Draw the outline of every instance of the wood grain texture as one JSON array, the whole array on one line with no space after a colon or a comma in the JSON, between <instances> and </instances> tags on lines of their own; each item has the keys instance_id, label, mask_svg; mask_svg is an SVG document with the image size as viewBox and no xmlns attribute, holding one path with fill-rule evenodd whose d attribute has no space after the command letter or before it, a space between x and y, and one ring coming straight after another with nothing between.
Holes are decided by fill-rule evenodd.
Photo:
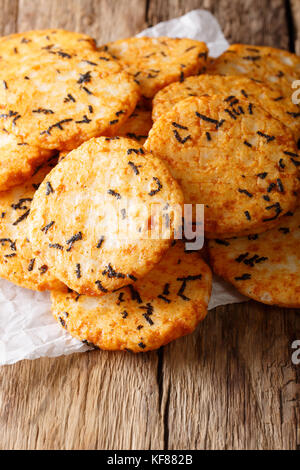
<instances>
[{"instance_id":1,"label":"wood grain texture","mask_svg":"<svg viewBox=\"0 0 300 470\"><path fill-rule=\"evenodd\" d=\"M208 10L215 15L221 26L225 36L230 43L235 43L240 42L259 45L278 45L278 47L288 48L289 37L286 18L286 9L284 0L249 0L171 0L150 0L147 15L147 20L152 24L172 18L197 8L203 8Z\"/></svg>"},{"instance_id":2,"label":"wood grain texture","mask_svg":"<svg viewBox=\"0 0 300 470\"><path fill-rule=\"evenodd\" d=\"M98 351L54 359L41 359L34 361L24 361L15 365L1 368L0 375L0 424L1 428L0 447L2 449L139 449L161 448L161 425L159 417L159 401L157 381L157 353L153 353L137 356L130 354L98 352Z\"/></svg>"},{"instance_id":3,"label":"wood grain texture","mask_svg":"<svg viewBox=\"0 0 300 470\"><path fill-rule=\"evenodd\" d=\"M299 56L300 52L300 0L290 0L288 3L289 10L288 19L289 17L290 27L292 28L292 32L294 43L294 47L295 51Z\"/></svg>"},{"instance_id":4,"label":"wood grain texture","mask_svg":"<svg viewBox=\"0 0 300 470\"><path fill-rule=\"evenodd\" d=\"M291 364L291 346L293 339L300 339L299 322L299 311L278 309L251 302L240 305L221 307L210 313L194 334L178 341L157 352L138 356L98 351L53 359L26 361L10 366L0 368L0 449L228 449L294 449L300 444L299 415L299 369ZM290 45L299 49L299 1L262 0L14 0L0 0L1 15L0 22L1 34L37 28L58 27L84 32L96 38L99 43L135 34L148 25L180 15L195 8L206 8L216 15L229 41L271 45L286 48Z\"/></svg>"},{"instance_id":5,"label":"wood grain texture","mask_svg":"<svg viewBox=\"0 0 300 470\"><path fill-rule=\"evenodd\" d=\"M169 425L168 449L295 449L297 445L297 428L299 421L297 414L297 392L299 392L296 369L291 362L291 343L296 333L297 314L249 302L238 306L220 307L207 318L192 337L181 339L164 349L164 393Z\"/></svg>"},{"instance_id":6,"label":"wood grain texture","mask_svg":"<svg viewBox=\"0 0 300 470\"><path fill-rule=\"evenodd\" d=\"M17 27L18 5L18 0L0 0L0 12L1 10L0 19L0 35L7 35L13 33L17 31Z\"/></svg>"},{"instance_id":7,"label":"wood grain texture","mask_svg":"<svg viewBox=\"0 0 300 470\"><path fill-rule=\"evenodd\" d=\"M125 38L134 34L140 31L146 26L145 22L146 12L146 1L142 0L122 0L120 1L112 0L24 0L19 0L18 31L25 31L29 29L58 28L62 28L86 33L95 38L99 44L120 38Z\"/></svg>"}]
</instances>

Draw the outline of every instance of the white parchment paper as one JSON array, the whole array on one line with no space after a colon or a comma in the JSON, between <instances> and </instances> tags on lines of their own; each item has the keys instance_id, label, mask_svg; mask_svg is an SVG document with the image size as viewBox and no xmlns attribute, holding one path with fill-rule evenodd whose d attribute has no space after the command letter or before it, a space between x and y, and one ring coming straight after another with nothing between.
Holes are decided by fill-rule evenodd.
<instances>
[{"instance_id":1,"label":"white parchment paper","mask_svg":"<svg viewBox=\"0 0 300 470\"><path fill-rule=\"evenodd\" d=\"M11 364L24 359L33 359L45 356L52 357L86 351L88 348L78 341L74 339L57 324L50 312L50 298L49 293L39 293L20 288L4 280L0 280L0 365ZM203 41L207 43L210 50L210 55L216 57L226 50L228 46L217 21L209 12L202 10L194 10L181 17L161 23L140 33L139 35L153 36L186 37ZM245 298L238 294L235 289L219 279L214 279L213 292L209 307L211 309L221 305L243 301Z\"/></svg>"}]
</instances>

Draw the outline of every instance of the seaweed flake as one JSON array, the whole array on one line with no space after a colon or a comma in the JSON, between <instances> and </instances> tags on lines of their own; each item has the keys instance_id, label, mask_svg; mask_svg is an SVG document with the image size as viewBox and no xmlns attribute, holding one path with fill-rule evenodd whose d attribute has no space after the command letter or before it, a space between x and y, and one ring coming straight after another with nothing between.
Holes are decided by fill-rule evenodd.
<instances>
[{"instance_id":1,"label":"seaweed flake","mask_svg":"<svg viewBox=\"0 0 300 470\"><path fill-rule=\"evenodd\" d=\"M157 189L153 190L148 193L151 196L153 196L160 192L162 188L163 187L161 183L157 177L153 177L153 179L156 183L157 185Z\"/></svg>"},{"instance_id":2,"label":"seaweed flake","mask_svg":"<svg viewBox=\"0 0 300 470\"><path fill-rule=\"evenodd\" d=\"M136 175L139 175L139 169L137 169L141 167L141 165L138 165L138 166L133 163L135 162L129 161L128 164L129 165L131 166L133 170Z\"/></svg>"},{"instance_id":3,"label":"seaweed flake","mask_svg":"<svg viewBox=\"0 0 300 470\"><path fill-rule=\"evenodd\" d=\"M33 271L35 262L35 258L31 259L28 266L28 270L29 272Z\"/></svg>"},{"instance_id":4,"label":"seaweed flake","mask_svg":"<svg viewBox=\"0 0 300 470\"><path fill-rule=\"evenodd\" d=\"M105 288L104 288L101 282L102 281L97 280L95 283L99 290L104 293L106 293L109 291Z\"/></svg>"},{"instance_id":5,"label":"seaweed flake","mask_svg":"<svg viewBox=\"0 0 300 470\"><path fill-rule=\"evenodd\" d=\"M284 192L284 187L282 182L280 178L278 178L277 181L277 185L279 192L284 193L285 191Z\"/></svg>"},{"instance_id":6,"label":"seaweed flake","mask_svg":"<svg viewBox=\"0 0 300 470\"><path fill-rule=\"evenodd\" d=\"M243 60L254 61L260 60L261 58L261 56L257 55L255 56L246 56L242 57Z\"/></svg>"},{"instance_id":7,"label":"seaweed flake","mask_svg":"<svg viewBox=\"0 0 300 470\"><path fill-rule=\"evenodd\" d=\"M188 130L188 127L184 126L181 125L173 121L172 124L175 128L181 129L184 130Z\"/></svg>"},{"instance_id":8,"label":"seaweed flake","mask_svg":"<svg viewBox=\"0 0 300 470\"><path fill-rule=\"evenodd\" d=\"M267 143L271 142L271 141L275 140L275 136L271 136L260 131L257 131L257 135L258 135L266 139Z\"/></svg>"},{"instance_id":9,"label":"seaweed flake","mask_svg":"<svg viewBox=\"0 0 300 470\"><path fill-rule=\"evenodd\" d=\"M106 266L106 268L102 273L102 275L106 275L109 278L124 278L126 277L125 274L118 272L114 270L110 263Z\"/></svg>"},{"instance_id":10,"label":"seaweed flake","mask_svg":"<svg viewBox=\"0 0 300 470\"><path fill-rule=\"evenodd\" d=\"M113 196L117 198L118 200L121 199L121 195L115 191L111 189L110 189L106 192L108 192L108 194Z\"/></svg>"},{"instance_id":11,"label":"seaweed flake","mask_svg":"<svg viewBox=\"0 0 300 470\"><path fill-rule=\"evenodd\" d=\"M224 110L232 119L236 120L237 119L236 117L230 109L226 109Z\"/></svg>"},{"instance_id":12,"label":"seaweed flake","mask_svg":"<svg viewBox=\"0 0 300 470\"><path fill-rule=\"evenodd\" d=\"M65 119L58 122L53 125L52 125L46 130L41 132L41 136L42 135L46 134L51 135L51 131L55 128L58 128L59 130L63 130L63 124L68 123L73 121L73 119L71 118L67 119Z\"/></svg>"},{"instance_id":13,"label":"seaweed flake","mask_svg":"<svg viewBox=\"0 0 300 470\"><path fill-rule=\"evenodd\" d=\"M46 235L48 231L55 223L56 222L52 221L50 222L50 223L41 229L41 231L45 233Z\"/></svg>"},{"instance_id":14,"label":"seaweed flake","mask_svg":"<svg viewBox=\"0 0 300 470\"><path fill-rule=\"evenodd\" d=\"M63 250L64 250L63 246L57 243L53 244L49 244L49 248L52 248L57 249L62 251Z\"/></svg>"},{"instance_id":15,"label":"seaweed flake","mask_svg":"<svg viewBox=\"0 0 300 470\"><path fill-rule=\"evenodd\" d=\"M98 249L100 249L105 239L105 237L103 236L101 236L96 247Z\"/></svg>"},{"instance_id":16,"label":"seaweed flake","mask_svg":"<svg viewBox=\"0 0 300 470\"><path fill-rule=\"evenodd\" d=\"M28 209L25 213L18 218L12 225L15 226L17 225L28 217L30 212L30 209Z\"/></svg>"},{"instance_id":17,"label":"seaweed flake","mask_svg":"<svg viewBox=\"0 0 300 470\"><path fill-rule=\"evenodd\" d=\"M186 288L187 282L193 281L196 280L200 280L202 279L202 275L200 274L198 275L190 275L186 277L181 278L177 278L177 281L181 281L182 283L182 284L177 294L180 297L184 300L186 301L190 301L191 299L184 295L184 292Z\"/></svg>"},{"instance_id":18,"label":"seaweed flake","mask_svg":"<svg viewBox=\"0 0 300 470\"><path fill-rule=\"evenodd\" d=\"M89 71L83 74L80 74L80 76L77 82L78 84L89 83L90 83L92 78L91 76L91 72Z\"/></svg>"},{"instance_id":19,"label":"seaweed flake","mask_svg":"<svg viewBox=\"0 0 300 470\"><path fill-rule=\"evenodd\" d=\"M184 138L183 139L175 128L173 131L173 132L176 139L179 143L184 144L189 140L191 140L191 136L189 135Z\"/></svg>"},{"instance_id":20,"label":"seaweed flake","mask_svg":"<svg viewBox=\"0 0 300 470\"><path fill-rule=\"evenodd\" d=\"M49 194L54 193L54 191L52 187L50 182L46 182L46 196L51 195Z\"/></svg>"},{"instance_id":21,"label":"seaweed flake","mask_svg":"<svg viewBox=\"0 0 300 470\"><path fill-rule=\"evenodd\" d=\"M267 177L268 173L266 172L261 173L257 174L257 178L258 177L261 179L265 179Z\"/></svg>"},{"instance_id":22,"label":"seaweed flake","mask_svg":"<svg viewBox=\"0 0 300 470\"><path fill-rule=\"evenodd\" d=\"M82 232L79 232L71 237L66 243L68 245L69 245L68 249L65 251L70 252L73 246L76 241L82 240Z\"/></svg>"},{"instance_id":23,"label":"seaweed flake","mask_svg":"<svg viewBox=\"0 0 300 470\"><path fill-rule=\"evenodd\" d=\"M70 94L68 94L66 98L64 100L65 104L66 103L71 101L75 103L76 101L76 99Z\"/></svg>"},{"instance_id":24,"label":"seaweed flake","mask_svg":"<svg viewBox=\"0 0 300 470\"><path fill-rule=\"evenodd\" d=\"M84 86L84 87L81 88L89 95L93 95L93 94L88 88Z\"/></svg>"},{"instance_id":25,"label":"seaweed flake","mask_svg":"<svg viewBox=\"0 0 300 470\"><path fill-rule=\"evenodd\" d=\"M268 218L263 219L263 222L267 222L269 221L276 220L281 213L282 213L282 209L279 202L278 202L274 204L265 208L266 210L270 210L275 209L275 216Z\"/></svg>"},{"instance_id":26,"label":"seaweed flake","mask_svg":"<svg viewBox=\"0 0 300 470\"><path fill-rule=\"evenodd\" d=\"M287 114L293 117L294 118L296 118L300 117L300 112L291 112L287 111Z\"/></svg>"},{"instance_id":27,"label":"seaweed flake","mask_svg":"<svg viewBox=\"0 0 300 470\"><path fill-rule=\"evenodd\" d=\"M237 281L250 280L251 278L251 274L247 273L243 274L243 275L239 277L235 277L236 282Z\"/></svg>"},{"instance_id":28,"label":"seaweed flake","mask_svg":"<svg viewBox=\"0 0 300 470\"><path fill-rule=\"evenodd\" d=\"M238 256L235 260L237 263L241 263L242 262L248 257L249 253L250 252L245 252L247 253L243 253Z\"/></svg>"},{"instance_id":29,"label":"seaweed flake","mask_svg":"<svg viewBox=\"0 0 300 470\"><path fill-rule=\"evenodd\" d=\"M75 272L77 279L80 279L81 277L81 266L78 262L78 264L76 264L76 268Z\"/></svg>"},{"instance_id":30,"label":"seaweed flake","mask_svg":"<svg viewBox=\"0 0 300 470\"><path fill-rule=\"evenodd\" d=\"M169 304L170 302L171 304L171 300L165 297L165 296L161 294L157 296L159 297L157 298L159 298L165 302Z\"/></svg>"},{"instance_id":31,"label":"seaweed flake","mask_svg":"<svg viewBox=\"0 0 300 470\"><path fill-rule=\"evenodd\" d=\"M55 112L50 109L39 108L34 110L33 109L32 113L41 114L49 115L50 114L55 114L53 113Z\"/></svg>"},{"instance_id":32,"label":"seaweed flake","mask_svg":"<svg viewBox=\"0 0 300 470\"><path fill-rule=\"evenodd\" d=\"M250 198L254 197L252 196L254 195L245 189L243 189L239 188L238 191L239 192L242 194L244 194L248 196Z\"/></svg>"},{"instance_id":33,"label":"seaweed flake","mask_svg":"<svg viewBox=\"0 0 300 470\"><path fill-rule=\"evenodd\" d=\"M288 151L283 151L284 154L289 156L292 157L297 157L295 158L299 157L297 153L292 152Z\"/></svg>"},{"instance_id":34,"label":"seaweed flake","mask_svg":"<svg viewBox=\"0 0 300 470\"><path fill-rule=\"evenodd\" d=\"M215 119L213 119L200 113L196 111L196 116L205 121L213 124L217 125L221 124L219 123L221 122Z\"/></svg>"},{"instance_id":35,"label":"seaweed flake","mask_svg":"<svg viewBox=\"0 0 300 470\"><path fill-rule=\"evenodd\" d=\"M220 239L215 239L215 242L220 245L226 246L230 246L230 243L228 241Z\"/></svg>"},{"instance_id":36,"label":"seaweed flake","mask_svg":"<svg viewBox=\"0 0 300 470\"><path fill-rule=\"evenodd\" d=\"M245 143L243 144L251 148L252 146L253 145L249 143L249 142L245 140L243 143Z\"/></svg>"},{"instance_id":37,"label":"seaweed flake","mask_svg":"<svg viewBox=\"0 0 300 470\"><path fill-rule=\"evenodd\" d=\"M27 208L27 206L22 205L26 202L31 202L32 200L32 198L22 198L20 199L19 199L18 203L14 204L11 204L11 207L15 210L19 209L22 210L26 210Z\"/></svg>"},{"instance_id":38,"label":"seaweed flake","mask_svg":"<svg viewBox=\"0 0 300 470\"><path fill-rule=\"evenodd\" d=\"M87 63L89 65L93 66L97 66L98 64L94 62L88 60L84 60L81 62Z\"/></svg>"},{"instance_id":39,"label":"seaweed flake","mask_svg":"<svg viewBox=\"0 0 300 470\"><path fill-rule=\"evenodd\" d=\"M44 265L40 267L39 270L41 275L45 274L48 270L48 266L46 265Z\"/></svg>"},{"instance_id":40,"label":"seaweed flake","mask_svg":"<svg viewBox=\"0 0 300 470\"><path fill-rule=\"evenodd\" d=\"M142 154L144 153L143 149L139 148L141 149L129 148L127 151L127 155L132 155L130 154L134 153L138 155L138 154Z\"/></svg>"},{"instance_id":41,"label":"seaweed flake","mask_svg":"<svg viewBox=\"0 0 300 470\"><path fill-rule=\"evenodd\" d=\"M300 165L300 161L298 161L293 158L291 158L291 162L297 167L299 167Z\"/></svg>"},{"instance_id":42,"label":"seaweed flake","mask_svg":"<svg viewBox=\"0 0 300 470\"><path fill-rule=\"evenodd\" d=\"M76 124L88 124L93 121L90 119L85 115L84 115L82 120L78 121L76 121Z\"/></svg>"},{"instance_id":43,"label":"seaweed flake","mask_svg":"<svg viewBox=\"0 0 300 470\"><path fill-rule=\"evenodd\" d=\"M62 326L62 327L66 329L66 323L64 319L60 316L58 317L60 322Z\"/></svg>"},{"instance_id":44,"label":"seaweed flake","mask_svg":"<svg viewBox=\"0 0 300 470\"><path fill-rule=\"evenodd\" d=\"M140 304L143 303L140 295L138 291L131 285L128 285L130 286L126 286L129 288L131 296L131 299L135 301Z\"/></svg>"},{"instance_id":45,"label":"seaweed flake","mask_svg":"<svg viewBox=\"0 0 300 470\"><path fill-rule=\"evenodd\" d=\"M251 234L249 235L248 236L248 240L251 241L257 240L259 238L258 234Z\"/></svg>"},{"instance_id":46,"label":"seaweed flake","mask_svg":"<svg viewBox=\"0 0 300 470\"><path fill-rule=\"evenodd\" d=\"M161 293L165 296L168 296L170 294L169 287L170 289L170 284L168 283L166 283L164 287L163 293Z\"/></svg>"},{"instance_id":47,"label":"seaweed flake","mask_svg":"<svg viewBox=\"0 0 300 470\"><path fill-rule=\"evenodd\" d=\"M267 189L268 194L269 193L273 191L272 190L276 187L276 184L272 182L273 183L270 183Z\"/></svg>"}]
</instances>

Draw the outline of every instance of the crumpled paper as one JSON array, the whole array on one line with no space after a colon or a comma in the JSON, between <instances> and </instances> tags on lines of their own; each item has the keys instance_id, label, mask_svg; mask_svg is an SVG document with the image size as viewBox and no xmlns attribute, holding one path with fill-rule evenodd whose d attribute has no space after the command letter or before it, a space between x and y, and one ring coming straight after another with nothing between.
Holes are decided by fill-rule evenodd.
<instances>
[{"instance_id":1,"label":"crumpled paper","mask_svg":"<svg viewBox=\"0 0 300 470\"><path fill-rule=\"evenodd\" d=\"M40 293L20 288L4 280L0 280L0 365L11 364L24 359L33 359L45 356L52 357L85 351L89 348L73 338L58 325L50 313L50 293ZM215 57L221 54L228 46L217 21L209 12L202 10L194 10L181 17L157 24L157 25L142 32L137 36L154 36L184 37L205 41L208 45L211 56ZM238 302L245 300L235 289L223 281L215 278L209 309L222 305Z\"/></svg>"}]
</instances>

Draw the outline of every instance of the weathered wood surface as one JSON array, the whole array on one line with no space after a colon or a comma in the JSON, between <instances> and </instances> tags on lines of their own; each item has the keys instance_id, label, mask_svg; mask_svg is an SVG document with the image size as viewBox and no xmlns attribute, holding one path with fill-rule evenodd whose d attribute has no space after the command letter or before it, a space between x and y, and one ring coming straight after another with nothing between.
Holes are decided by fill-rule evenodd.
<instances>
[{"instance_id":1,"label":"weathered wood surface","mask_svg":"<svg viewBox=\"0 0 300 470\"><path fill-rule=\"evenodd\" d=\"M138 356L94 352L53 359L26 361L0 369L0 449L256 449L294 449L300 444L299 427L299 370L291 362L291 342L299 336L299 311L272 308L250 302L245 304L221 307L212 312L192 336L179 340L160 351ZM206 8L216 15L229 41L271 45L300 51L300 0L251 0L0 0L0 35L37 28L58 27L89 33L101 42L132 35L149 25L180 15L194 8Z\"/></svg>"}]
</instances>

